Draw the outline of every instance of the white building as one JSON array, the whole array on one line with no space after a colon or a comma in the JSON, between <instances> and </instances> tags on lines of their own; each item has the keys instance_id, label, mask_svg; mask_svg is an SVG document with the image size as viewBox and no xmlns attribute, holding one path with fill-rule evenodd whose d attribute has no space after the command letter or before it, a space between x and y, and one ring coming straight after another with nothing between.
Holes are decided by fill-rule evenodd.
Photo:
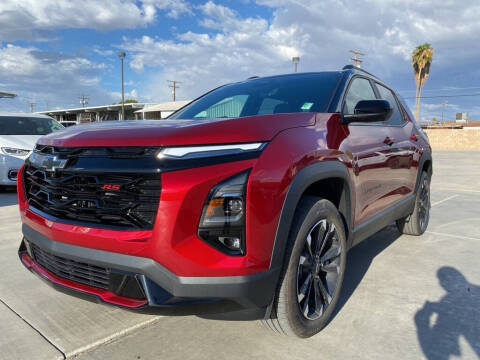
<instances>
[{"instance_id":1,"label":"white building","mask_svg":"<svg viewBox=\"0 0 480 360\"><path fill-rule=\"evenodd\" d=\"M105 121L117 120L121 119L122 109L121 103L112 105L94 106L66 109L62 109L42 111L37 113L50 116L66 126L83 123ZM190 101L182 101L159 103L125 103L125 120L163 119L172 113L190 102Z\"/></svg>"},{"instance_id":2,"label":"white building","mask_svg":"<svg viewBox=\"0 0 480 360\"><path fill-rule=\"evenodd\" d=\"M135 115L137 119L149 119L156 120L163 119L184 106L191 102L191 99L186 101L181 101L169 102L161 103L146 107L142 109L135 111Z\"/></svg>"},{"instance_id":3,"label":"white building","mask_svg":"<svg viewBox=\"0 0 480 360\"><path fill-rule=\"evenodd\" d=\"M61 123L68 126L69 125L91 122L115 120L121 119L122 111L122 104L114 104L112 105L94 106L66 109L50 110L38 112L37 113L51 116ZM145 107L155 105L154 103L125 103L125 120L131 120L136 119L135 111L143 109Z\"/></svg>"}]
</instances>

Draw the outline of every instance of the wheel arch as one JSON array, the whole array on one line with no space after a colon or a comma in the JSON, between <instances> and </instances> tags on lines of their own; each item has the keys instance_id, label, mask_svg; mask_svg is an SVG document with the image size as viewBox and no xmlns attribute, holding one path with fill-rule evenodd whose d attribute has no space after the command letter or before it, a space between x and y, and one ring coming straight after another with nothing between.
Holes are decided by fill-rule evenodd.
<instances>
[{"instance_id":1,"label":"wheel arch","mask_svg":"<svg viewBox=\"0 0 480 360\"><path fill-rule=\"evenodd\" d=\"M307 195L314 195L332 201L339 211L345 224L345 229L347 237L347 247L350 246L350 238L353 212L352 207L352 188L349 173L347 167L342 163L338 161L324 161L309 165L300 170L294 177L291 182L286 196L283 205L276 233L270 264L270 268L278 268L282 266L285 252L291 227L295 212L302 196Z\"/></svg>"},{"instance_id":2,"label":"wheel arch","mask_svg":"<svg viewBox=\"0 0 480 360\"><path fill-rule=\"evenodd\" d=\"M427 171L428 175L431 177L433 173L433 164L431 152L427 151L426 151L422 153L422 154L419 161L417 177L415 187L415 194L420 184L421 174L422 176L423 171Z\"/></svg>"}]
</instances>

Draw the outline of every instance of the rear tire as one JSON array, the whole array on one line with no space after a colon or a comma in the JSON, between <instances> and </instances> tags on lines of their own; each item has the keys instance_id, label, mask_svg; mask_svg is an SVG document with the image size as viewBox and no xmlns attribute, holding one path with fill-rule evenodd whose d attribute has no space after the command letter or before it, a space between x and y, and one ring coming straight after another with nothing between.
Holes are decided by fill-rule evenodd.
<instances>
[{"instance_id":1,"label":"rear tire","mask_svg":"<svg viewBox=\"0 0 480 360\"><path fill-rule=\"evenodd\" d=\"M430 177L426 171L423 171L421 177L420 184L415 199L415 206L412 214L396 221L397 227L400 233L410 235L418 236L423 234L426 230L428 226L430 209Z\"/></svg>"},{"instance_id":2,"label":"rear tire","mask_svg":"<svg viewBox=\"0 0 480 360\"><path fill-rule=\"evenodd\" d=\"M282 334L304 338L312 336L319 332L326 326L339 298L346 265L346 239L343 221L337 209L330 201L309 196L301 199L293 221L285 256L285 260L274 301L270 318L262 321L267 328Z\"/></svg>"}]
</instances>

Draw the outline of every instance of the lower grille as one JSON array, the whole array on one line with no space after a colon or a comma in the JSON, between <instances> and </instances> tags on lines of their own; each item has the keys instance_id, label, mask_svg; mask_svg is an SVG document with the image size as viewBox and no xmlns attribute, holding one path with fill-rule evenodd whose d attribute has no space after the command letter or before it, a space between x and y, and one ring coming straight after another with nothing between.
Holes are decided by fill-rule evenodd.
<instances>
[{"instance_id":1,"label":"lower grille","mask_svg":"<svg viewBox=\"0 0 480 360\"><path fill-rule=\"evenodd\" d=\"M85 285L109 291L119 296L139 300L145 300L145 294L142 286L136 274L127 273L120 271L73 260L55 255L24 239L25 243L29 246L33 260L51 273L61 278Z\"/></svg>"},{"instance_id":2,"label":"lower grille","mask_svg":"<svg viewBox=\"0 0 480 360\"><path fill-rule=\"evenodd\" d=\"M110 270L106 268L101 267L68 259L51 254L45 251L33 243L29 243L31 248L34 260L40 265L55 275L62 278L86 285L107 290L109 289L110 283Z\"/></svg>"}]
</instances>

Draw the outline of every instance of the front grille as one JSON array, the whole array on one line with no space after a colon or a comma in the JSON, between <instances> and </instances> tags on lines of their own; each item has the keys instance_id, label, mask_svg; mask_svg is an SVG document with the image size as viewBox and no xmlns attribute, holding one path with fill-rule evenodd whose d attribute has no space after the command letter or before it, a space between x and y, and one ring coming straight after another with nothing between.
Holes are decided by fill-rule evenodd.
<instances>
[{"instance_id":1,"label":"front grille","mask_svg":"<svg viewBox=\"0 0 480 360\"><path fill-rule=\"evenodd\" d=\"M109 289L110 281L110 273L109 269L56 256L45 251L33 243L29 243L31 248L34 260L43 267L55 275L59 277L90 286L107 290Z\"/></svg>"},{"instance_id":2,"label":"front grille","mask_svg":"<svg viewBox=\"0 0 480 360\"><path fill-rule=\"evenodd\" d=\"M83 225L97 227L116 227L134 229L152 229L157 212L161 188L159 173L154 171L147 172L144 165L143 159L151 160L151 152L144 149L134 148L63 148L43 147L35 149L36 154L43 156L50 156L55 155L58 160L67 160L61 169L40 165L27 160L24 172L24 182L27 201L32 210L38 210L55 218ZM143 168L136 171L135 165Z\"/></svg>"}]
</instances>

